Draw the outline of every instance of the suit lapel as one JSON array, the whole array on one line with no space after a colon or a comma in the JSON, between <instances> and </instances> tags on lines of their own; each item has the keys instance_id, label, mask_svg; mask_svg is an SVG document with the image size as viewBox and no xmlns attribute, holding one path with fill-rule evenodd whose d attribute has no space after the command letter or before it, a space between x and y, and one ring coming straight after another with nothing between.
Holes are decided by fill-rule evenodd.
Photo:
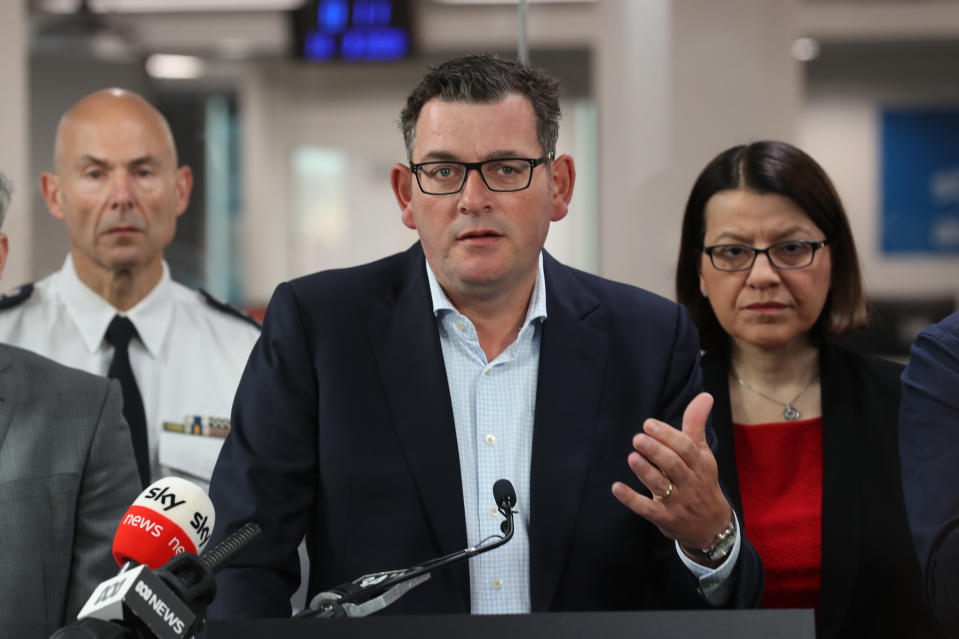
<instances>
[{"instance_id":1,"label":"suit lapel","mask_svg":"<svg viewBox=\"0 0 959 639\"><path fill-rule=\"evenodd\" d=\"M16 407L16 397L20 395L15 391L20 382L15 373L13 361L6 346L0 344L0 449L3 443L12 422Z\"/></svg>"},{"instance_id":2,"label":"suit lapel","mask_svg":"<svg viewBox=\"0 0 959 639\"><path fill-rule=\"evenodd\" d=\"M387 302L383 311L368 323L368 334L399 442L414 477L437 544L444 555L467 546L463 499L457 443L448 383L425 271L425 259L418 243L406 253L401 275L395 281L383 282L376 294ZM469 610L469 590L466 563L452 566L455 581L463 592L465 610Z\"/></svg>"},{"instance_id":3,"label":"suit lapel","mask_svg":"<svg viewBox=\"0 0 959 639\"><path fill-rule=\"evenodd\" d=\"M861 519L859 485L861 476L856 459L856 451L862 449L855 440L860 418L855 409L858 403L849 399L855 396L847 381L852 378L851 373L843 370L842 361L828 344L820 351L820 372L822 391L823 425L822 565L820 603L817 626L826 637L840 627L857 579L861 528Z\"/></svg>"},{"instance_id":4,"label":"suit lapel","mask_svg":"<svg viewBox=\"0 0 959 639\"><path fill-rule=\"evenodd\" d=\"M742 502L738 478L735 453L735 443L731 415L731 406L727 376L728 369L723 357L715 355L705 355L702 360L704 388L714 396L714 404L710 417L710 421L717 438L716 458L718 466L720 483L729 500L742 518Z\"/></svg>"},{"instance_id":5,"label":"suit lapel","mask_svg":"<svg viewBox=\"0 0 959 639\"><path fill-rule=\"evenodd\" d=\"M545 254L544 263L547 291L547 317L542 329L530 476L530 568L532 611L539 612L548 610L568 553L580 508L598 421L603 375L606 366L607 336L585 322L586 316L597 311L598 301L556 261Z\"/></svg>"}]
</instances>

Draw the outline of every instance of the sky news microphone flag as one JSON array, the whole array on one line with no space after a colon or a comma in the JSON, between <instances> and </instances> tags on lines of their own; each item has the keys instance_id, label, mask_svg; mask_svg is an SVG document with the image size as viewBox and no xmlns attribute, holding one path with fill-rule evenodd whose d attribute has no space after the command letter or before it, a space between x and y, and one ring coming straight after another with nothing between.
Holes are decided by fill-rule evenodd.
<instances>
[{"instance_id":1,"label":"sky news microphone flag","mask_svg":"<svg viewBox=\"0 0 959 639\"><path fill-rule=\"evenodd\" d=\"M199 487L182 478L166 477L158 480L143 490L121 519L113 542L113 556L121 566L128 561L146 565L156 570L177 553L186 552L200 554L205 548L215 523L214 507L206 493Z\"/></svg>"}]
</instances>

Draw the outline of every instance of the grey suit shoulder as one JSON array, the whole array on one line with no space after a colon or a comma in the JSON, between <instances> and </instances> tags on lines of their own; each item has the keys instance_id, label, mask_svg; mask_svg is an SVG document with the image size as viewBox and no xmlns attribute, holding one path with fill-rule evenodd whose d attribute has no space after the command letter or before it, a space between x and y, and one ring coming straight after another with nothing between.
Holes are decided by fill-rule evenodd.
<instances>
[{"instance_id":1,"label":"grey suit shoulder","mask_svg":"<svg viewBox=\"0 0 959 639\"><path fill-rule=\"evenodd\" d=\"M0 559L0 577L11 586L0 599L0 623L4 636L45 637L72 620L96 584L116 573L117 567L111 556L111 542L120 518L140 490L128 430L122 416L120 391L116 382L58 364L29 351L0 343L0 513L0 536L5 540Z\"/></svg>"}]
</instances>

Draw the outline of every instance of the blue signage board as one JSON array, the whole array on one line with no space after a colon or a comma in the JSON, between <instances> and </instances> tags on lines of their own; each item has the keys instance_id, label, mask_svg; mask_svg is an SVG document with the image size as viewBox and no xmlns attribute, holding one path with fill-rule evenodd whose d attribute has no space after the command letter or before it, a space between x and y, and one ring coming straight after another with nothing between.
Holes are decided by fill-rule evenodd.
<instances>
[{"instance_id":1,"label":"blue signage board","mask_svg":"<svg viewBox=\"0 0 959 639\"><path fill-rule=\"evenodd\" d=\"M882 194L881 249L885 254L903 254L912 253L952 255L959 254L959 108L953 109L885 109L881 116L881 184Z\"/></svg>"},{"instance_id":2,"label":"blue signage board","mask_svg":"<svg viewBox=\"0 0 959 639\"><path fill-rule=\"evenodd\" d=\"M309 0L303 7L292 12L295 54L299 57L312 61L379 61L403 59L410 55L411 45L410 13L408 0Z\"/></svg>"}]
</instances>

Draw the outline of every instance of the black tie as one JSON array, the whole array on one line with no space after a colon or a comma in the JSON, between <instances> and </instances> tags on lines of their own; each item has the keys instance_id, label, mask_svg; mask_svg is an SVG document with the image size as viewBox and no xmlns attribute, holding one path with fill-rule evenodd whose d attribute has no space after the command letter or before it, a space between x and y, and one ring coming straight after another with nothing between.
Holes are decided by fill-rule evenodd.
<instances>
[{"instance_id":1,"label":"black tie","mask_svg":"<svg viewBox=\"0 0 959 639\"><path fill-rule=\"evenodd\" d=\"M131 338L137 335L137 330L128 318L116 315L111 322L106 333L106 339L114 348L114 355L108 371L108 377L120 380L123 398L123 414L130 428L134 451L143 487L150 483L150 462L145 414L141 396L130 363L128 348Z\"/></svg>"}]
</instances>

